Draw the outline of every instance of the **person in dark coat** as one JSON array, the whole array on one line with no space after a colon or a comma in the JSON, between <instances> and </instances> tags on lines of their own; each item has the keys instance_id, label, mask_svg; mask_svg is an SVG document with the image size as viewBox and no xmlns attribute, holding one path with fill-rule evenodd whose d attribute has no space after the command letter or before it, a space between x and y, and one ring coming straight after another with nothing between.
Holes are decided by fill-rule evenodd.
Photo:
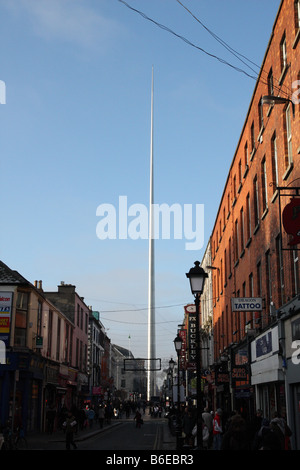
<instances>
[{"instance_id":1,"label":"person in dark coat","mask_svg":"<svg viewBox=\"0 0 300 470\"><path fill-rule=\"evenodd\" d=\"M223 436L221 450L250 450L250 444L247 431L246 424L245 420L241 416L237 414L238 415L232 416L230 424L228 429Z\"/></svg>"},{"instance_id":2,"label":"person in dark coat","mask_svg":"<svg viewBox=\"0 0 300 470\"><path fill-rule=\"evenodd\" d=\"M70 451L71 444L75 450L76 448L77 450L77 446L74 441L74 432L76 428L77 423L71 411L68 411L67 417L64 423L63 422L63 426L66 431L66 449Z\"/></svg>"}]
</instances>

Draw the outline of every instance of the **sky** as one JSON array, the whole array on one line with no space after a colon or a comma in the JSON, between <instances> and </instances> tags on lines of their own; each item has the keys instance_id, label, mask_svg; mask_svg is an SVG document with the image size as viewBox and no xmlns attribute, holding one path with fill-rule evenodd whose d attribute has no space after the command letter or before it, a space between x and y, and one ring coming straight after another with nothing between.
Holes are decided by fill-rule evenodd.
<instances>
[{"instance_id":1,"label":"sky","mask_svg":"<svg viewBox=\"0 0 300 470\"><path fill-rule=\"evenodd\" d=\"M184 210L186 204L194 211L192 223L201 222L202 247L187 249L187 236L176 240L172 229L169 239L158 238L155 242L155 285L156 355L163 363L176 356L173 341L184 315L183 306L194 301L185 275L197 260L202 260L214 223L230 165L243 127L258 72L268 44L280 0L214 0L126 0L0 0L1 83L5 85L5 101L2 88L0 111L1 232L0 239L0 259L31 282L42 279L44 291L56 290L61 281L75 286L87 305L100 312L100 318L112 343L130 349L135 357L147 358L148 239L119 238L118 221L121 213L120 197L126 198L128 207L149 207L152 68L154 79L154 200L156 204L178 205ZM99 239L99 222L107 222L106 230L114 228L112 221L98 211L105 203L116 211L116 239ZM204 209L204 217L197 219L196 212L198 205ZM128 213L127 224L140 220ZM221 40L232 48L227 50Z\"/></svg>"}]
</instances>

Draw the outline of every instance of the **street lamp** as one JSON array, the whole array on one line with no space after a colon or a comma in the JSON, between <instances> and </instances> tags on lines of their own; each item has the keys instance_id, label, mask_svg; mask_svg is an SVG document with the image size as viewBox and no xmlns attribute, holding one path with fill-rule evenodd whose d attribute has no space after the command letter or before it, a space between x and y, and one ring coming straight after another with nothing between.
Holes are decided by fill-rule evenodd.
<instances>
[{"instance_id":1,"label":"street lamp","mask_svg":"<svg viewBox=\"0 0 300 470\"><path fill-rule=\"evenodd\" d=\"M171 358L169 362L169 372L168 374L170 378L170 383L171 387L170 389L172 393L172 406L174 405L173 394L173 372L175 365L175 361Z\"/></svg>"},{"instance_id":2,"label":"street lamp","mask_svg":"<svg viewBox=\"0 0 300 470\"><path fill-rule=\"evenodd\" d=\"M174 340L174 344L177 355L178 364L177 366L178 370L177 379L177 424L176 428L177 444L177 450L179 450L180 444L179 446L180 439L179 439L181 431L180 416L180 382L179 378L180 360L180 354L182 346L182 339L178 333L176 337Z\"/></svg>"},{"instance_id":3,"label":"street lamp","mask_svg":"<svg viewBox=\"0 0 300 470\"><path fill-rule=\"evenodd\" d=\"M280 97L281 96L268 95L264 95L266 96L262 96L261 101L262 104L268 104L271 106L273 106L277 104L283 104L292 103L293 116L295 115L295 111L294 102L288 98Z\"/></svg>"},{"instance_id":4,"label":"street lamp","mask_svg":"<svg viewBox=\"0 0 300 470\"><path fill-rule=\"evenodd\" d=\"M201 411L202 406L201 387L201 361L200 338L200 324L199 320L200 312L200 297L203 292L204 285L205 279L209 276L200 265L200 261L196 261L194 267L190 269L189 273L186 273L186 277L189 278L190 282L191 291L194 296L195 300L196 314L196 362L197 384L197 410L196 414L197 430L197 448L203 448L202 431L202 415Z\"/></svg>"}]
</instances>

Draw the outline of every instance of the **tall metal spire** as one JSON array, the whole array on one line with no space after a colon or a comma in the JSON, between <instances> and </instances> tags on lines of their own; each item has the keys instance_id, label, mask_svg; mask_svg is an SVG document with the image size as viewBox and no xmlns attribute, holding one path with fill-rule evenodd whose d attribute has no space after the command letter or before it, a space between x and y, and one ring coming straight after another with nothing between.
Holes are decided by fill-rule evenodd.
<instances>
[{"instance_id":1,"label":"tall metal spire","mask_svg":"<svg viewBox=\"0 0 300 470\"><path fill-rule=\"evenodd\" d=\"M154 115L153 111L154 105L154 72L152 66L152 78L151 101L151 131L150 154L150 189L149 212L149 250L148 295L148 369L147 392L147 398L149 401L151 396L156 395L156 382L155 365L156 349L155 326L155 281L154 258L154 225L153 214L154 194L153 190L154 186L153 171L153 132L154 128L153 124L154 120Z\"/></svg>"}]
</instances>

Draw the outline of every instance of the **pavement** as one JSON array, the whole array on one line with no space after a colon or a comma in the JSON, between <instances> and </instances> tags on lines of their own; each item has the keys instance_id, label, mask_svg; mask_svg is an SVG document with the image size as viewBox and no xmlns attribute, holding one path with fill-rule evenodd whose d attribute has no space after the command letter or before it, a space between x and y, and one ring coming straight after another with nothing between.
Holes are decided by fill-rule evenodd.
<instances>
[{"instance_id":1,"label":"pavement","mask_svg":"<svg viewBox=\"0 0 300 470\"><path fill-rule=\"evenodd\" d=\"M176 451L176 437L170 431L167 418L153 418L147 412L142 416L144 421L150 420L154 420L161 424L158 428L158 432L153 451L154 450ZM36 434L28 434L27 437L28 450L46 450L49 444L57 442L65 442L65 432L62 430L58 430L50 434L45 432L41 432ZM124 418L112 419L110 423L105 423L102 429L100 428L99 423L95 422L92 427L88 427L78 431L74 437L75 442L81 442L101 433L120 425L128 419ZM129 419L133 421L133 414ZM20 448L24 449L24 446L20 444Z\"/></svg>"}]
</instances>

